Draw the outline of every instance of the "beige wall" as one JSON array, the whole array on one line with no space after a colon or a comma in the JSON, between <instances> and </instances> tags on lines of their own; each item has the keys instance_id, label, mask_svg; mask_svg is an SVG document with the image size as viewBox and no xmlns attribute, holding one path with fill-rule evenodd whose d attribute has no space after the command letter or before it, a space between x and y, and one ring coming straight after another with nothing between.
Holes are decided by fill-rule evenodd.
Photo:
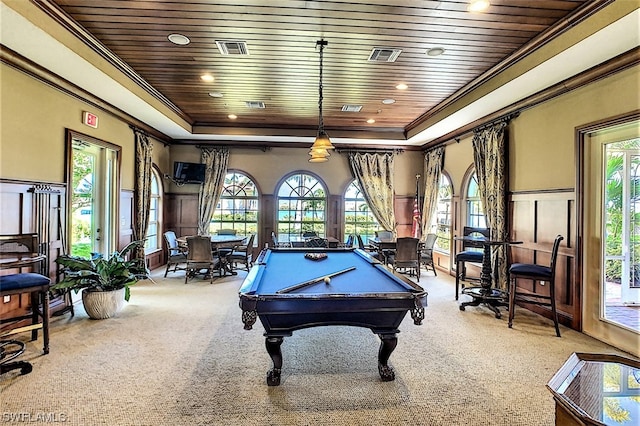
<instances>
[{"instance_id":1,"label":"beige wall","mask_svg":"<svg viewBox=\"0 0 640 426\"><path fill-rule=\"evenodd\" d=\"M575 188L576 179L575 150L575 131L576 127L595 122L631 111L640 109L640 65L629 69L524 111L512 122L510 136L510 191Z\"/></svg>"},{"instance_id":2,"label":"beige wall","mask_svg":"<svg viewBox=\"0 0 640 426\"><path fill-rule=\"evenodd\" d=\"M274 148L264 152L258 149L234 149L230 152L229 168L241 171L248 174L258 182L261 193L266 194L274 194L278 184L284 176L293 171L305 171L319 176L326 185L330 195L341 195L353 178L348 165L347 154L333 153L327 163L308 163L308 148ZM396 192L399 196L415 194L415 174L423 175L423 154L419 151L406 151L395 156L394 163L394 176ZM171 151L171 161L200 162L200 152L196 147L180 146L172 146ZM171 184L168 190L179 193L189 193L198 191L198 185L186 185L181 187ZM166 173L171 174L171 170L167 169Z\"/></svg>"},{"instance_id":3,"label":"beige wall","mask_svg":"<svg viewBox=\"0 0 640 426\"><path fill-rule=\"evenodd\" d=\"M2 63L0 70L0 118L0 177L10 179L29 180L53 183L63 183L65 179L65 127L122 147L121 189L126 190L134 190L134 135L128 124L114 116L38 81ZM161 164L169 163L168 150L159 143L154 143L154 159ZM81 123L83 111L89 111L99 116L99 128L94 129Z\"/></svg>"},{"instance_id":4,"label":"beige wall","mask_svg":"<svg viewBox=\"0 0 640 426\"><path fill-rule=\"evenodd\" d=\"M469 137L462 138L459 143L453 143L446 146L445 151L444 171L449 175L453 189L453 195L459 195L462 187L466 171L473 165L473 160L472 137L468 136Z\"/></svg>"}]
</instances>

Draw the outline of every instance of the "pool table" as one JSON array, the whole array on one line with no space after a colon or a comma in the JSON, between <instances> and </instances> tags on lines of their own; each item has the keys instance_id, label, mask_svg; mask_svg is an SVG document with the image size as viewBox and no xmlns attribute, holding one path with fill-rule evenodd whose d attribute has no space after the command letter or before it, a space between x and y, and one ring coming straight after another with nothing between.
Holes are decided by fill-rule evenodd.
<instances>
[{"instance_id":1,"label":"pool table","mask_svg":"<svg viewBox=\"0 0 640 426\"><path fill-rule=\"evenodd\" d=\"M282 361L281 345L285 336L291 336L294 330L310 327L334 325L367 327L380 337L381 343L378 354L378 370L383 381L395 380L395 373L387 361L397 344L398 327L409 310L415 325L420 325L424 317L427 295L425 290L403 276L396 275L362 249L281 249L273 248L263 250L244 281L239 293L244 329L251 330L258 317L264 326L267 351L273 362L273 368L267 373L267 384L274 387L280 384ZM313 260L308 257L324 257Z\"/></svg>"}]
</instances>

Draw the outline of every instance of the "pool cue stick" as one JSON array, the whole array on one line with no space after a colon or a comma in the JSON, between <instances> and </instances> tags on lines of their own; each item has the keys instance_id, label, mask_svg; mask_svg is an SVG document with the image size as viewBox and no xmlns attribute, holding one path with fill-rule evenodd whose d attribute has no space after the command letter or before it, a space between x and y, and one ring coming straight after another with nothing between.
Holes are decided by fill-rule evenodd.
<instances>
[{"instance_id":1,"label":"pool cue stick","mask_svg":"<svg viewBox=\"0 0 640 426\"><path fill-rule=\"evenodd\" d=\"M290 292L307 286L324 280L327 277L331 278L338 275L354 270L357 267L351 267L343 270L309 280L277 291L275 292L278 294Z\"/></svg>"}]
</instances>

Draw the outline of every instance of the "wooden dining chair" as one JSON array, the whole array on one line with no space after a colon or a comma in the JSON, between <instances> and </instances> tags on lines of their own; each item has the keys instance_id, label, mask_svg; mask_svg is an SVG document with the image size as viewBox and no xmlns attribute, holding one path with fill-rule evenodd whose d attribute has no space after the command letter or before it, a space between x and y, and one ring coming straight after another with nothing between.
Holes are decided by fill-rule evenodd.
<instances>
[{"instance_id":1,"label":"wooden dining chair","mask_svg":"<svg viewBox=\"0 0 640 426\"><path fill-rule=\"evenodd\" d=\"M406 271L411 275L415 273L418 282L420 278L420 262L419 249L420 239L409 237L402 237L397 239L396 246L396 250L389 256L389 262L392 266L394 272L399 269Z\"/></svg>"},{"instance_id":2,"label":"wooden dining chair","mask_svg":"<svg viewBox=\"0 0 640 426\"><path fill-rule=\"evenodd\" d=\"M423 245L420 251L420 261L422 265L424 265L427 270L430 268L433 270L435 276L437 276L433 256L433 249L437 239L437 235L433 233L429 233L426 237Z\"/></svg>"},{"instance_id":3,"label":"wooden dining chair","mask_svg":"<svg viewBox=\"0 0 640 426\"><path fill-rule=\"evenodd\" d=\"M243 263L247 271L249 271L252 265L252 261L253 245L255 234L251 234L247 241L246 245L235 247L229 256L227 260L235 266L238 263Z\"/></svg>"},{"instance_id":4,"label":"wooden dining chair","mask_svg":"<svg viewBox=\"0 0 640 426\"><path fill-rule=\"evenodd\" d=\"M219 260L217 265L212 252L210 236L189 236L187 240L188 251L187 255L185 279L185 284L187 283L188 279L198 274L202 274L206 277L208 276L212 284L213 281L213 272L216 266L220 266L220 274L222 274L222 269Z\"/></svg>"},{"instance_id":5,"label":"wooden dining chair","mask_svg":"<svg viewBox=\"0 0 640 426\"><path fill-rule=\"evenodd\" d=\"M172 265L173 267L172 273L178 270L185 270L185 267L180 267L180 265L185 265L187 260L187 249L179 245L175 232L171 230L165 232L163 234L167 249L167 263L164 278L171 270Z\"/></svg>"},{"instance_id":6,"label":"wooden dining chair","mask_svg":"<svg viewBox=\"0 0 640 426\"><path fill-rule=\"evenodd\" d=\"M509 294L509 314L508 327L511 328L515 314L515 308L517 303L550 307L557 337L561 337L556 306L555 291L555 275L559 245L563 239L563 235L557 235L553 244L549 266L536 264L514 263L509 268L510 289ZM517 286L518 279L531 281L532 285L528 290Z\"/></svg>"},{"instance_id":7,"label":"wooden dining chair","mask_svg":"<svg viewBox=\"0 0 640 426\"><path fill-rule=\"evenodd\" d=\"M272 242L272 247L275 248L291 248L292 246L291 242L285 242L279 241L274 231L273 230L271 234Z\"/></svg>"},{"instance_id":8,"label":"wooden dining chair","mask_svg":"<svg viewBox=\"0 0 640 426\"><path fill-rule=\"evenodd\" d=\"M327 239L319 237L312 237L305 241L305 247L322 248L328 248L328 243Z\"/></svg>"}]
</instances>

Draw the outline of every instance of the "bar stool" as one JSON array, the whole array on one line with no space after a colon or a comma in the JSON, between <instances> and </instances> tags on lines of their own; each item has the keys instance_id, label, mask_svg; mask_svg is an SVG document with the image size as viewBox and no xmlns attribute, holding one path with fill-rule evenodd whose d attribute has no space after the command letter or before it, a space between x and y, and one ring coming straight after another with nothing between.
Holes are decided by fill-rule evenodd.
<instances>
[{"instance_id":1,"label":"bar stool","mask_svg":"<svg viewBox=\"0 0 640 426\"><path fill-rule=\"evenodd\" d=\"M0 276L0 297L19 294L30 293L31 297L31 313L25 315L0 319L0 324L27 320L31 320L31 324L26 326L13 329L2 335L4 336L27 331L31 331L31 340L38 340L38 329L43 328L43 354L49 354L49 293L50 279L40 274L28 272ZM31 371L31 367L29 363L21 361L15 362L9 362L24 352L24 343L16 340L1 340L0 345L0 375L11 370L20 368L23 375Z\"/></svg>"},{"instance_id":2,"label":"bar stool","mask_svg":"<svg viewBox=\"0 0 640 426\"><path fill-rule=\"evenodd\" d=\"M560 243L564 236L558 235L555 239L552 250L550 264L548 267L543 265L516 263L512 264L509 269L510 284L509 301L509 314L508 327L512 329L512 324L515 313L515 306L517 302L550 307L555 327L557 337L561 337L560 332L556 307L555 292L555 279L556 261ZM516 279L522 279L533 280L533 286L531 291L518 289ZM541 291L546 285L548 282L548 294ZM540 285L540 287L535 286L537 281Z\"/></svg>"}]
</instances>

